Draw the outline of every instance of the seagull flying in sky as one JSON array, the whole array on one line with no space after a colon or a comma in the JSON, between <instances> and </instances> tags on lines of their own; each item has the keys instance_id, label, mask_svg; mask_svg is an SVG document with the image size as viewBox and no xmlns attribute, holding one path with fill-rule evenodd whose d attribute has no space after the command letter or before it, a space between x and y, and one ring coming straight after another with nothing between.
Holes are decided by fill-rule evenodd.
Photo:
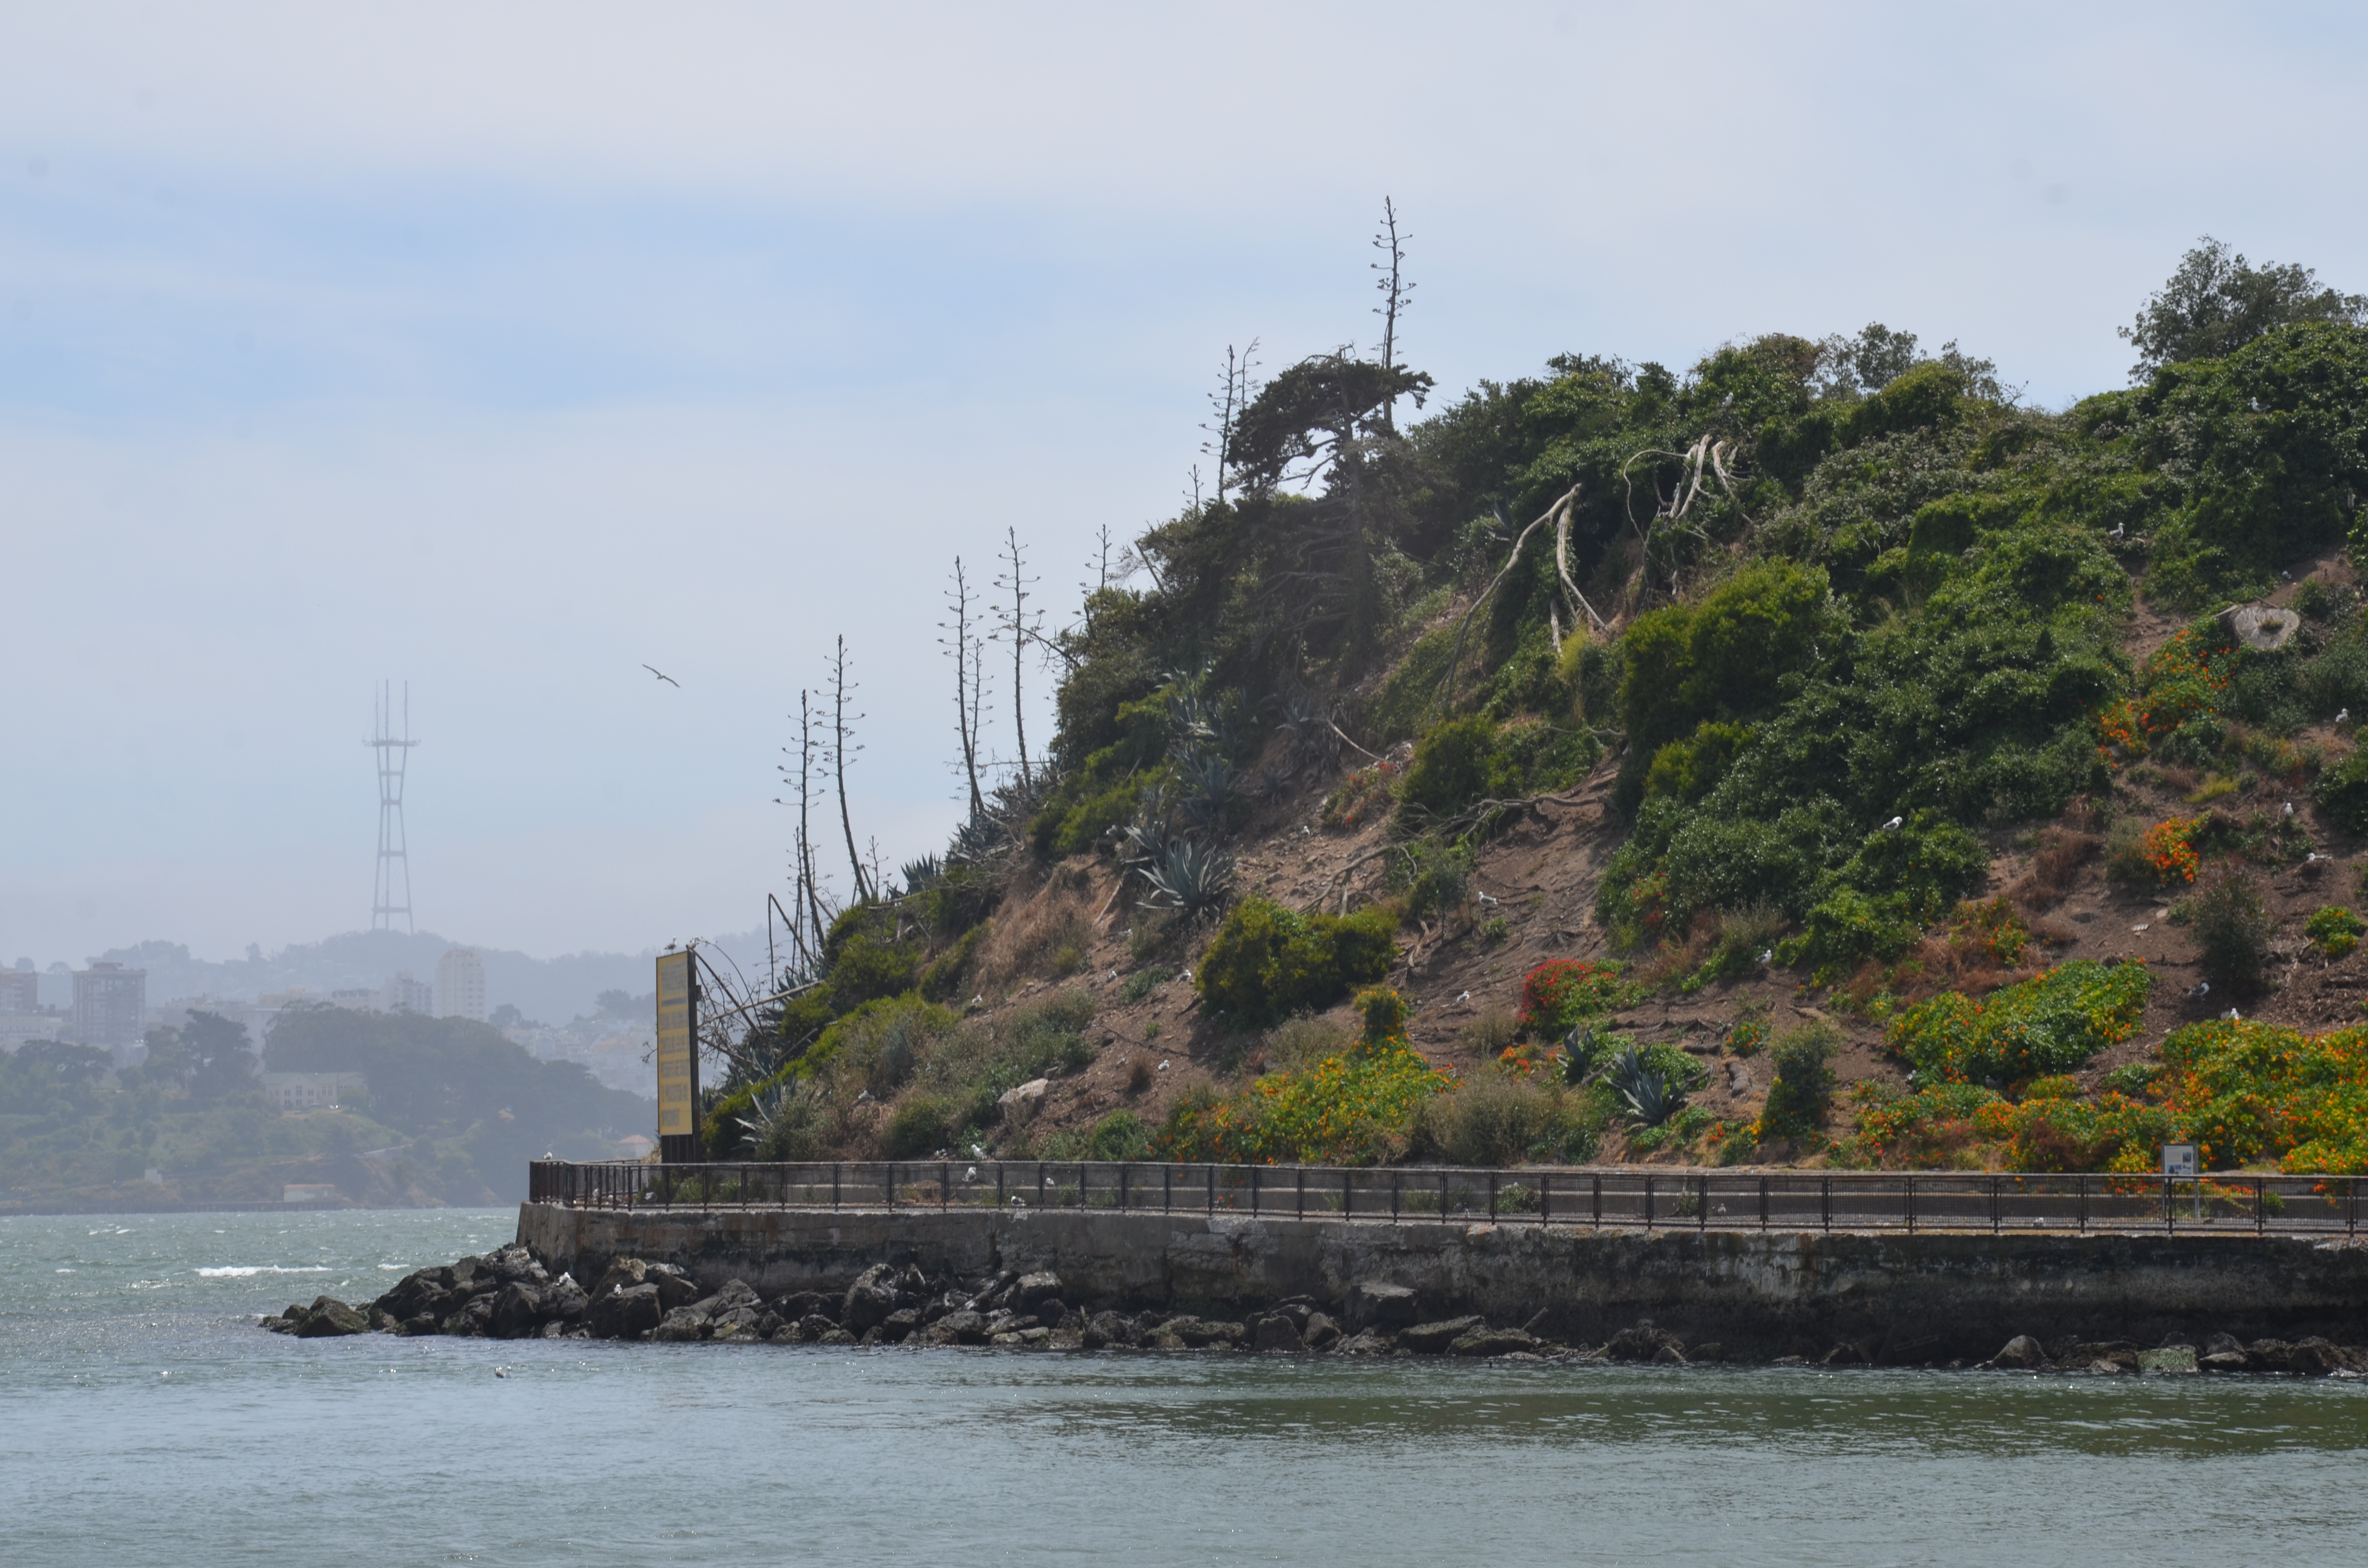
<instances>
[{"instance_id":1,"label":"seagull flying in sky","mask_svg":"<svg viewBox=\"0 0 2368 1568\"><path fill-rule=\"evenodd\" d=\"M658 670L654 666L643 664L641 667L651 672L657 680L680 687L679 683L670 676Z\"/></svg>"}]
</instances>

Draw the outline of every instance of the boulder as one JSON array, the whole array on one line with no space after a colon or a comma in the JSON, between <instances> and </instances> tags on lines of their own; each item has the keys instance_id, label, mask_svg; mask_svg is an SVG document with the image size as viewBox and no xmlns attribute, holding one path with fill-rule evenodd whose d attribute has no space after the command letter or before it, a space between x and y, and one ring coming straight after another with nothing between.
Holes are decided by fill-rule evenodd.
<instances>
[{"instance_id":1,"label":"boulder","mask_svg":"<svg viewBox=\"0 0 2368 1568\"><path fill-rule=\"evenodd\" d=\"M1042 1100L1049 1089L1049 1078L1039 1077L1004 1092L996 1100L1006 1118L1017 1119L1033 1110Z\"/></svg>"},{"instance_id":2,"label":"boulder","mask_svg":"<svg viewBox=\"0 0 2368 1568\"><path fill-rule=\"evenodd\" d=\"M2039 1342L2030 1335L2019 1335L2010 1339L1986 1365L1998 1369L2033 1369L2044 1364L2047 1358Z\"/></svg>"},{"instance_id":3,"label":"boulder","mask_svg":"<svg viewBox=\"0 0 2368 1568\"><path fill-rule=\"evenodd\" d=\"M710 1337L719 1341L729 1340L749 1342L764 1337L779 1322L759 1304L752 1302L733 1307L721 1313L710 1316Z\"/></svg>"},{"instance_id":4,"label":"boulder","mask_svg":"<svg viewBox=\"0 0 2368 1568\"><path fill-rule=\"evenodd\" d=\"M2255 651L2268 653L2282 650L2302 626L2302 617L2291 609L2258 606L2233 607L2221 612L2217 619L2232 639Z\"/></svg>"},{"instance_id":5,"label":"boulder","mask_svg":"<svg viewBox=\"0 0 2368 1568\"><path fill-rule=\"evenodd\" d=\"M743 1307L760 1307L761 1303L757 1292L744 1280L734 1278L714 1293L695 1303L698 1309L712 1319Z\"/></svg>"},{"instance_id":6,"label":"boulder","mask_svg":"<svg viewBox=\"0 0 2368 1568\"><path fill-rule=\"evenodd\" d=\"M1338 1353L1353 1356L1376 1356L1392 1354L1396 1348L1394 1337L1368 1329L1338 1344Z\"/></svg>"},{"instance_id":7,"label":"boulder","mask_svg":"<svg viewBox=\"0 0 2368 1568\"><path fill-rule=\"evenodd\" d=\"M2093 1374L2103 1375L2136 1374L2142 1369L2136 1353L2132 1350L2118 1350L2093 1358L2087 1362L2087 1370Z\"/></svg>"},{"instance_id":8,"label":"boulder","mask_svg":"<svg viewBox=\"0 0 2368 1568\"><path fill-rule=\"evenodd\" d=\"M858 1335L885 1320L897 1307L902 1271L888 1265L876 1265L864 1270L847 1290L838 1313L838 1324Z\"/></svg>"},{"instance_id":9,"label":"boulder","mask_svg":"<svg viewBox=\"0 0 2368 1568\"><path fill-rule=\"evenodd\" d=\"M860 1343L858 1336L841 1328L830 1330L814 1342L825 1346L854 1346Z\"/></svg>"},{"instance_id":10,"label":"boulder","mask_svg":"<svg viewBox=\"0 0 2368 1568\"><path fill-rule=\"evenodd\" d=\"M527 1337L536 1332L544 1315L541 1291L531 1284L514 1281L504 1286L495 1297L487 1326L489 1336L508 1339Z\"/></svg>"},{"instance_id":11,"label":"boulder","mask_svg":"<svg viewBox=\"0 0 2368 1568\"><path fill-rule=\"evenodd\" d=\"M694 1306L684 1306L668 1311L652 1334L652 1339L656 1342L674 1343L694 1342L707 1338L711 1326L708 1317Z\"/></svg>"},{"instance_id":12,"label":"boulder","mask_svg":"<svg viewBox=\"0 0 2368 1568\"><path fill-rule=\"evenodd\" d=\"M440 1333L440 1320L430 1312L424 1312L413 1317L404 1320L399 1326L398 1333L405 1336L431 1335Z\"/></svg>"},{"instance_id":13,"label":"boulder","mask_svg":"<svg viewBox=\"0 0 2368 1568\"><path fill-rule=\"evenodd\" d=\"M482 1337L488 1335L496 1297L492 1290L471 1296L461 1306L444 1320L442 1332L448 1335Z\"/></svg>"},{"instance_id":14,"label":"boulder","mask_svg":"<svg viewBox=\"0 0 2368 1568\"><path fill-rule=\"evenodd\" d=\"M1253 1349L1262 1352L1304 1352L1307 1347L1296 1326L1289 1316L1279 1312L1259 1318L1254 1325Z\"/></svg>"},{"instance_id":15,"label":"boulder","mask_svg":"<svg viewBox=\"0 0 2368 1568\"><path fill-rule=\"evenodd\" d=\"M2208 1353L2197 1358L2197 1365L2200 1370L2212 1373L2226 1373L2243 1372L2250 1369L2250 1359L2243 1350L2227 1351L2224 1350Z\"/></svg>"},{"instance_id":16,"label":"boulder","mask_svg":"<svg viewBox=\"0 0 2368 1568\"><path fill-rule=\"evenodd\" d=\"M613 1260L587 1293L587 1303L596 1303L617 1291L644 1284L647 1266L642 1259L628 1257Z\"/></svg>"},{"instance_id":17,"label":"boulder","mask_svg":"<svg viewBox=\"0 0 2368 1568\"><path fill-rule=\"evenodd\" d=\"M1682 1358L1685 1348L1683 1341L1674 1335L1658 1329L1648 1320L1641 1320L1637 1324L1615 1334L1603 1348L1602 1354L1609 1359L1648 1363L1658 1358L1661 1350L1670 1349Z\"/></svg>"},{"instance_id":18,"label":"boulder","mask_svg":"<svg viewBox=\"0 0 2368 1568\"><path fill-rule=\"evenodd\" d=\"M290 1332L302 1338L340 1336L368 1332L369 1324L364 1315L347 1303L325 1295L317 1298Z\"/></svg>"},{"instance_id":19,"label":"boulder","mask_svg":"<svg viewBox=\"0 0 2368 1568\"><path fill-rule=\"evenodd\" d=\"M1521 1329L1489 1329L1482 1326L1458 1337L1447 1346L1448 1353L1454 1356L1476 1358L1535 1352L1540 1342Z\"/></svg>"},{"instance_id":20,"label":"boulder","mask_svg":"<svg viewBox=\"0 0 2368 1568\"><path fill-rule=\"evenodd\" d=\"M1652 1358L1653 1364L1684 1366L1690 1364L1682 1352L1676 1344L1664 1344L1656 1350Z\"/></svg>"},{"instance_id":21,"label":"boulder","mask_svg":"<svg viewBox=\"0 0 2368 1568\"><path fill-rule=\"evenodd\" d=\"M542 1292L544 1315L552 1319L572 1322L582 1317L587 1303L586 1294L569 1273L564 1273Z\"/></svg>"},{"instance_id":22,"label":"boulder","mask_svg":"<svg viewBox=\"0 0 2368 1568\"><path fill-rule=\"evenodd\" d=\"M887 1343L900 1343L908 1338L922 1327L922 1314L918 1309L908 1307L898 1309L882 1321L877 1329L882 1340Z\"/></svg>"},{"instance_id":23,"label":"boulder","mask_svg":"<svg viewBox=\"0 0 2368 1568\"><path fill-rule=\"evenodd\" d=\"M435 1309L448 1299L450 1293L451 1272L448 1267L437 1267L415 1271L380 1297L376 1303L398 1320L410 1318Z\"/></svg>"},{"instance_id":24,"label":"boulder","mask_svg":"<svg viewBox=\"0 0 2368 1568\"><path fill-rule=\"evenodd\" d=\"M1173 1320L1163 1325L1162 1332L1174 1337L1189 1347L1235 1347L1243 1345L1248 1339L1248 1332L1244 1324L1235 1322L1203 1320L1196 1317L1185 1317Z\"/></svg>"},{"instance_id":25,"label":"boulder","mask_svg":"<svg viewBox=\"0 0 2368 1568\"><path fill-rule=\"evenodd\" d=\"M701 1295L696 1284L685 1271L674 1265L659 1263L647 1265L643 1281L657 1288L660 1300L666 1311L695 1302Z\"/></svg>"},{"instance_id":26,"label":"boulder","mask_svg":"<svg viewBox=\"0 0 2368 1568\"><path fill-rule=\"evenodd\" d=\"M1308 1348L1321 1351L1340 1341L1341 1330L1332 1318L1320 1311L1310 1313L1301 1335Z\"/></svg>"},{"instance_id":27,"label":"boulder","mask_svg":"<svg viewBox=\"0 0 2368 1568\"><path fill-rule=\"evenodd\" d=\"M824 1335L837 1329L839 1325L825 1314L815 1312L800 1319L796 1326L801 1342L818 1343Z\"/></svg>"},{"instance_id":28,"label":"boulder","mask_svg":"<svg viewBox=\"0 0 2368 1568\"><path fill-rule=\"evenodd\" d=\"M1400 1346L1420 1354L1436 1354L1443 1352L1456 1340L1485 1326L1484 1320L1475 1314L1415 1325L1400 1332L1396 1339Z\"/></svg>"},{"instance_id":29,"label":"boulder","mask_svg":"<svg viewBox=\"0 0 2368 1568\"><path fill-rule=\"evenodd\" d=\"M2232 1335L2224 1332L2212 1334L2202 1347L2203 1356L2227 1353L2242 1354L2247 1346Z\"/></svg>"},{"instance_id":30,"label":"boulder","mask_svg":"<svg viewBox=\"0 0 2368 1568\"><path fill-rule=\"evenodd\" d=\"M939 1342L975 1345L987 1343L989 1336L986 1318L976 1312L963 1311L948 1314L932 1326L930 1333L945 1336Z\"/></svg>"},{"instance_id":31,"label":"boulder","mask_svg":"<svg viewBox=\"0 0 2368 1568\"><path fill-rule=\"evenodd\" d=\"M1103 1311L1091 1315L1085 1324L1081 1340L1082 1347L1088 1349L1101 1349L1115 1346L1125 1346L1134 1342L1136 1336L1132 1324L1126 1317L1113 1311Z\"/></svg>"},{"instance_id":32,"label":"boulder","mask_svg":"<svg viewBox=\"0 0 2368 1568\"><path fill-rule=\"evenodd\" d=\"M814 1291L801 1291L785 1295L773 1302L773 1309L784 1321L794 1322L813 1312L835 1307L837 1298Z\"/></svg>"},{"instance_id":33,"label":"boulder","mask_svg":"<svg viewBox=\"0 0 2368 1568\"><path fill-rule=\"evenodd\" d=\"M655 1328L665 1315L658 1289L655 1284L637 1283L594 1299L586 1310L586 1324L593 1336L612 1339L632 1338Z\"/></svg>"},{"instance_id":34,"label":"boulder","mask_svg":"<svg viewBox=\"0 0 2368 1568\"><path fill-rule=\"evenodd\" d=\"M1367 1281L1359 1283L1350 1290L1346 1309L1347 1322L1353 1327L1393 1331L1415 1326L1419 1313L1417 1293L1409 1288L1383 1282Z\"/></svg>"},{"instance_id":35,"label":"boulder","mask_svg":"<svg viewBox=\"0 0 2368 1568\"><path fill-rule=\"evenodd\" d=\"M448 1269L450 1278L450 1290L463 1295L474 1293L481 1280L490 1285L497 1284L484 1258L472 1256L457 1259Z\"/></svg>"},{"instance_id":36,"label":"boulder","mask_svg":"<svg viewBox=\"0 0 2368 1568\"><path fill-rule=\"evenodd\" d=\"M1061 1294L1062 1283L1057 1274L1050 1271L1041 1271L1022 1275L1014 1283L1014 1304L1025 1311L1033 1312L1042 1303Z\"/></svg>"},{"instance_id":37,"label":"boulder","mask_svg":"<svg viewBox=\"0 0 2368 1568\"><path fill-rule=\"evenodd\" d=\"M543 1267L523 1244L512 1244L487 1256L484 1261L485 1268L502 1284L521 1283L541 1285L548 1282L548 1276Z\"/></svg>"}]
</instances>

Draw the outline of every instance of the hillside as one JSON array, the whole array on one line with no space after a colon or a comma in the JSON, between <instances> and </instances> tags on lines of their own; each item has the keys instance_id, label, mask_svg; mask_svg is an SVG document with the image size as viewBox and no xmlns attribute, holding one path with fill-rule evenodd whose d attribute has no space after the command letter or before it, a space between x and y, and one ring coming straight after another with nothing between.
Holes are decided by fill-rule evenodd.
<instances>
[{"instance_id":1,"label":"hillside","mask_svg":"<svg viewBox=\"0 0 2368 1568\"><path fill-rule=\"evenodd\" d=\"M2212 1165L2361 1169L2368 1155L2368 1038L2356 1028L2367 773L2350 715L2368 716L2368 642L2351 552L2368 544L2368 343L2361 301L2205 245L2138 316L2136 382L2053 413L2021 405L1988 363L1882 328L1818 342L1777 335L1720 348L1685 372L1569 354L1400 425L1429 378L1340 354L1303 361L1228 409L1213 494L1136 541L1136 581L1094 592L1058 644L1060 727L1049 757L1007 779L938 861L906 867L903 890L836 915L802 996L747 1040L708 1118L711 1145L780 1157L935 1151L1374 1161L1574 1159L2150 1169L2161 1141L2195 1138Z\"/></svg>"}]
</instances>

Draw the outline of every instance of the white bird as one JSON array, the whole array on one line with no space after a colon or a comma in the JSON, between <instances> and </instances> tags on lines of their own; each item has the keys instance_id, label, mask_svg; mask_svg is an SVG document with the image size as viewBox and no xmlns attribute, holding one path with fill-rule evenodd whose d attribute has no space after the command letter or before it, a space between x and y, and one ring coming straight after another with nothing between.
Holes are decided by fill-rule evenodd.
<instances>
[{"instance_id":1,"label":"white bird","mask_svg":"<svg viewBox=\"0 0 2368 1568\"><path fill-rule=\"evenodd\" d=\"M1016 1194L1011 1197L1010 1202L1013 1207L1024 1210L1027 1206L1022 1199Z\"/></svg>"},{"instance_id":2,"label":"white bird","mask_svg":"<svg viewBox=\"0 0 2368 1568\"><path fill-rule=\"evenodd\" d=\"M2349 720L2349 709L2345 707L2340 710L2332 722L2337 724L2343 723Z\"/></svg>"},{"instance_id":3,"label":"white bird","mask_svg":"<svg viewBox=\"0 0 2368 1568\"><path fill-rule=\"evenodd\" d=\"M1109 971L1108 979L1113 981L1118 979L1118 971L1114 969Z\"/></svg>"},{"instance_id":4,"label":"white bird","mask_svg":"<svg viewBox=\"0 0 2368 1568\"><path fill-rule=\"evenodd\" d=\"M2305 863L2315 862L2319 860L2332 858L2313 851L2306 854Z\"/></svg>"},{"instance_id":5,"label":"white bird","mask_svg":"<svg viewBox=\"0 0 2368 1568\"><path fill-rule=\"evenodd\" d=\"M1764 949L1757 961L1761 965L1767 965L1772 962L1773 953L1771 949Z\"/></svg>"},{"instance_id":6,"label":"white bird","mask_svg":"<svg viewBox=\"0 0 2368 1568\"><path fill-rule=\"evenodd\" d=\"M497 1366L494 1370L494 1375L498 1378L507 1379L508 1373L507 1368Z\"/></svg>"},{"instance_id":7,"label":"white bird","mask_svg":"<svg viewBox=\"0 0 2368 1568\"><path fill-rule=\"evenodd\" d=\"M1179 978L1184 981L1189 983L1192 977L1192 972L1190 969L1187 968L1181 971Z\"/></svg>"},{"instance_id":8,"label":"white bird","mask_svg":"<svg viewBox=\"0 0 2368 1568\"><path fill-rule=\"evenodd\" d=\"M2231 1007L2222 1016L2223 1021L2240 1021L2240 1015L2237 1009Z\"/></svg>"},{"instance_id":9,"label":"white bird","mask_svg":"<svg viewBox=\"0 0 2368 1568\"><path fill-rule=\"evenodd\" d=\"M975 1142L971 1145L971 1154L973 1159L983 1159L987 1157L983 1146Z\"/></svg>"},{"instance_id":10,"label":"white bird","mask_svg":"<svg viewBox=\"0 0 2368 1568\"><path fill-rule=\"evenodd\" d=\"M1162 1060L1159 1063L1156 1071L1160 1072L1164 1072L1168 1069L1169 1063L1167 1060Z\"/></svg>"},{"instance_id":11,"label":"white bird","mask_svg":"<svg viewBox=\"0 0 2368 1568\"><path fill-rule=\"evenodd\" d=\"M1882 831L1891 832L1900 830L1904 825L1904 816L1896 815L1882 825Z\"/></svg>"},{"instance_id":12,"label":"white bird","mask_svg":"<svg viewBox=\"0 0 2368 1568\"><path fill-rule=\"evenodd\" d=\"M857 1104L872 1098L869 1089L865 1088L860 1092L857 1097Z\"/></svg>"},{"instance_id":13,"label":"white bird","mask_svg":"<svg viewBox=\"0 0 2368 1568\"><path fill-rule=\"evenodd\" d=\"M1303 824L1299 831L1301 836L1312 836L1312 827L1307 824Z\"/></svg>"},{"instance_id":14,"label":"white bird","mask_svg":"<svg viewBox=\"0 0 2368 1568\"><path fill-rule=\"evenodd\" d=\"M976 1006L983 1005L983 994L974 994L971 1003L972 1006Z\"/></svg>"},{"instance_id":15,"label":"white bird","mask_svg":"<svg viewBox=\"0 0 2368 1568\"><path fill-rule=\"evenodd\" d=\"M676 686L680 688L679 683L670 676L650 665L643 664L641 667L651 672L657 680Z\"/></svg>"},{"instance_id":16,"label":"white bird","mask_svg":"<svg viewBox=\"0 0 2368 1568\"><path fill-rule=\"evenodd\" d=\"M1471 998L1471 994L1467 989L1460 994L1457 999L1458 1003L1463 1003L1469 1002Z\"/></svg>"},{"instance_id":17,"label":"white bird","mask_svg":"<svg viewBox=\"0 0 2368 1568\"><path fill-rule=\"evenodd\" d=\"M2194 987L2190 989L2185 994L2190 997L2202 997L2207 995L2211 990L2208 981L2202 981Z\"/></svg>"},{"instance_id":18,"label":"white bird","mask_svg":"<svg viewBox=\"0 0 2368 1568\"><path fill-rule=\"evenodd\" d=\"M2282 578L2289 582L2293 580L2290 573L2282 569L2281 574Z\"/></svg>"},{"instance_id":19,"label":"white bird","mask_svg":"<svg viewBox=\"0 0 2368 1568\"><path fill-rule=\"evenodd\" d=\"M2284 803L2283 810L2283 816L2290 819L2295 814L2293 803L2289 801Z\"/></svg>"},{"instance_id":20,"label":"white bird","mask_svg":"<svg viewBox=\"0 0 2368 1568\"><path fill-rule=\"evenodd\" d=\"M2125 537L2125 524L2117 522L2116 526L2110 533L2108 537L2118 540Z\"/></svg>"},{"instance_id":21,"label":"white bird","mask_svg":"<svg viewBox=\"0 0 2368 1568\"><path fill-rule=\"evenodd\" d=\"M975 1182L978 1178L978 1171L974 1165L966 1169L963 1180Z\"/></svg>"},{"instance_id":22,"label":"white bird","mask_svg":"<svg viewBox=\"0 0 2368 1568\"><path fill-rule=\"evenodd\" d=\"M1481 891L1475 890L1475 895L1479 903L1489 904L1496 904L1499 903L1498 899Z\"/></svg>"}]
</instances>

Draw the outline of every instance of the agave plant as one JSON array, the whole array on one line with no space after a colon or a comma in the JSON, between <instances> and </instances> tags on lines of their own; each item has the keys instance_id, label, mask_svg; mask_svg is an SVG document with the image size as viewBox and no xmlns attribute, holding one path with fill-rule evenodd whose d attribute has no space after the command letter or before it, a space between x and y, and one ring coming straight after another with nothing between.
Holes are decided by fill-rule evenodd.
<instances>
[{"instance_id":1,"label":"agave plant","mask_svg":"<svg viewBox=\"0 0 2368 1568\"><path fill-rule=\"evenodd\" d=\"M1008 836L1003 824L988 813L975 813L956 828L948 848L946 863L950 865L981 865L995 858L1008 849Z\"/></svg>"},{"instance_id":2,"label":"agave plant","mask_svg":"<svg viewBox=\"0 0 2368 1568\"><path fill-rule=\"evenodd\" d=\"M758 1154L781 1122L784 1110L788 1108L793 1092L791 1085L784 1084L752 1097L748 1112L735 1119L740 1133L740 1152L752 1155Z\"/></svg>"},{"instance_id":3,"label":"agave plant","mask_svg":"<svg viewBox=\"0 0 2368 1568\"><path fill-rule=\"evenodd\" d=\"M1687 1096L1673 1076L1650 1063L1633 1045L1613 1061L1604 1077L1636 1120L1645 1127L1659 1126L1685 1105Z\"/></svg>"},{"instance_id":4,"label":"agave plant","mask_svg":"<svg viewBox=\"0 0 2368 1568\"><path fill-rule=\"evenodd\" d=\"M936 856L926 856L904 863L900 870L906 894L916 892L939 880L942 873L942 865Z\"/></svg>"},{"instance_id":5,"label":"agave plant","mask_svg":"<svg viewBox=\"0 0 2368 1568\"><path fill-rule=\"evenodd\" d=\"M1234 868L1233 857L1220 848L1186 837L1170 839L1160 860L1143 866L1142 873L1153 891L1144 902L1147 907L1178 910L1190 919L1212 912L1222 905Z\"/></svg>"},{"instance_id":6,"label":"agave plant","mask_svg":"<svg viewBox=\"0 0 2368 1568\"><path fill-rule=\"evenodd\" d=\"M1326 770L1338 764L1343 744L1336 724L1335 712L1303 692L1295 692L1284 698L1277 725L1287 737L1291 768L1295 771L1304 769Z\"/></svg>"},{"instance_id":7,"label":"agave plant","mask_svg":"<svg viewBox=\"0 0 2368 1568\"><path fill-rule=\"evenodd\" d=\"M1119 858L1123 869L1133 869L1160 863L1166 858L1171 839L1163 795L1156 790L1145 794L1133 822L1120 831Z\"/></svg>"},{"instance_id":8,"label":"agave plant","mask_svg":"<svg viewBox=\"0 0 2368 1568\"><path fill-rule=\"evenodd\" d=\"M1198 750L1178 759L1175 766L1179 795L1176 812L1191 829L1212 834L1223 830L1224 816L1239 788L1238 775L1221 754Z\"/></svg>"}]
</instances>

